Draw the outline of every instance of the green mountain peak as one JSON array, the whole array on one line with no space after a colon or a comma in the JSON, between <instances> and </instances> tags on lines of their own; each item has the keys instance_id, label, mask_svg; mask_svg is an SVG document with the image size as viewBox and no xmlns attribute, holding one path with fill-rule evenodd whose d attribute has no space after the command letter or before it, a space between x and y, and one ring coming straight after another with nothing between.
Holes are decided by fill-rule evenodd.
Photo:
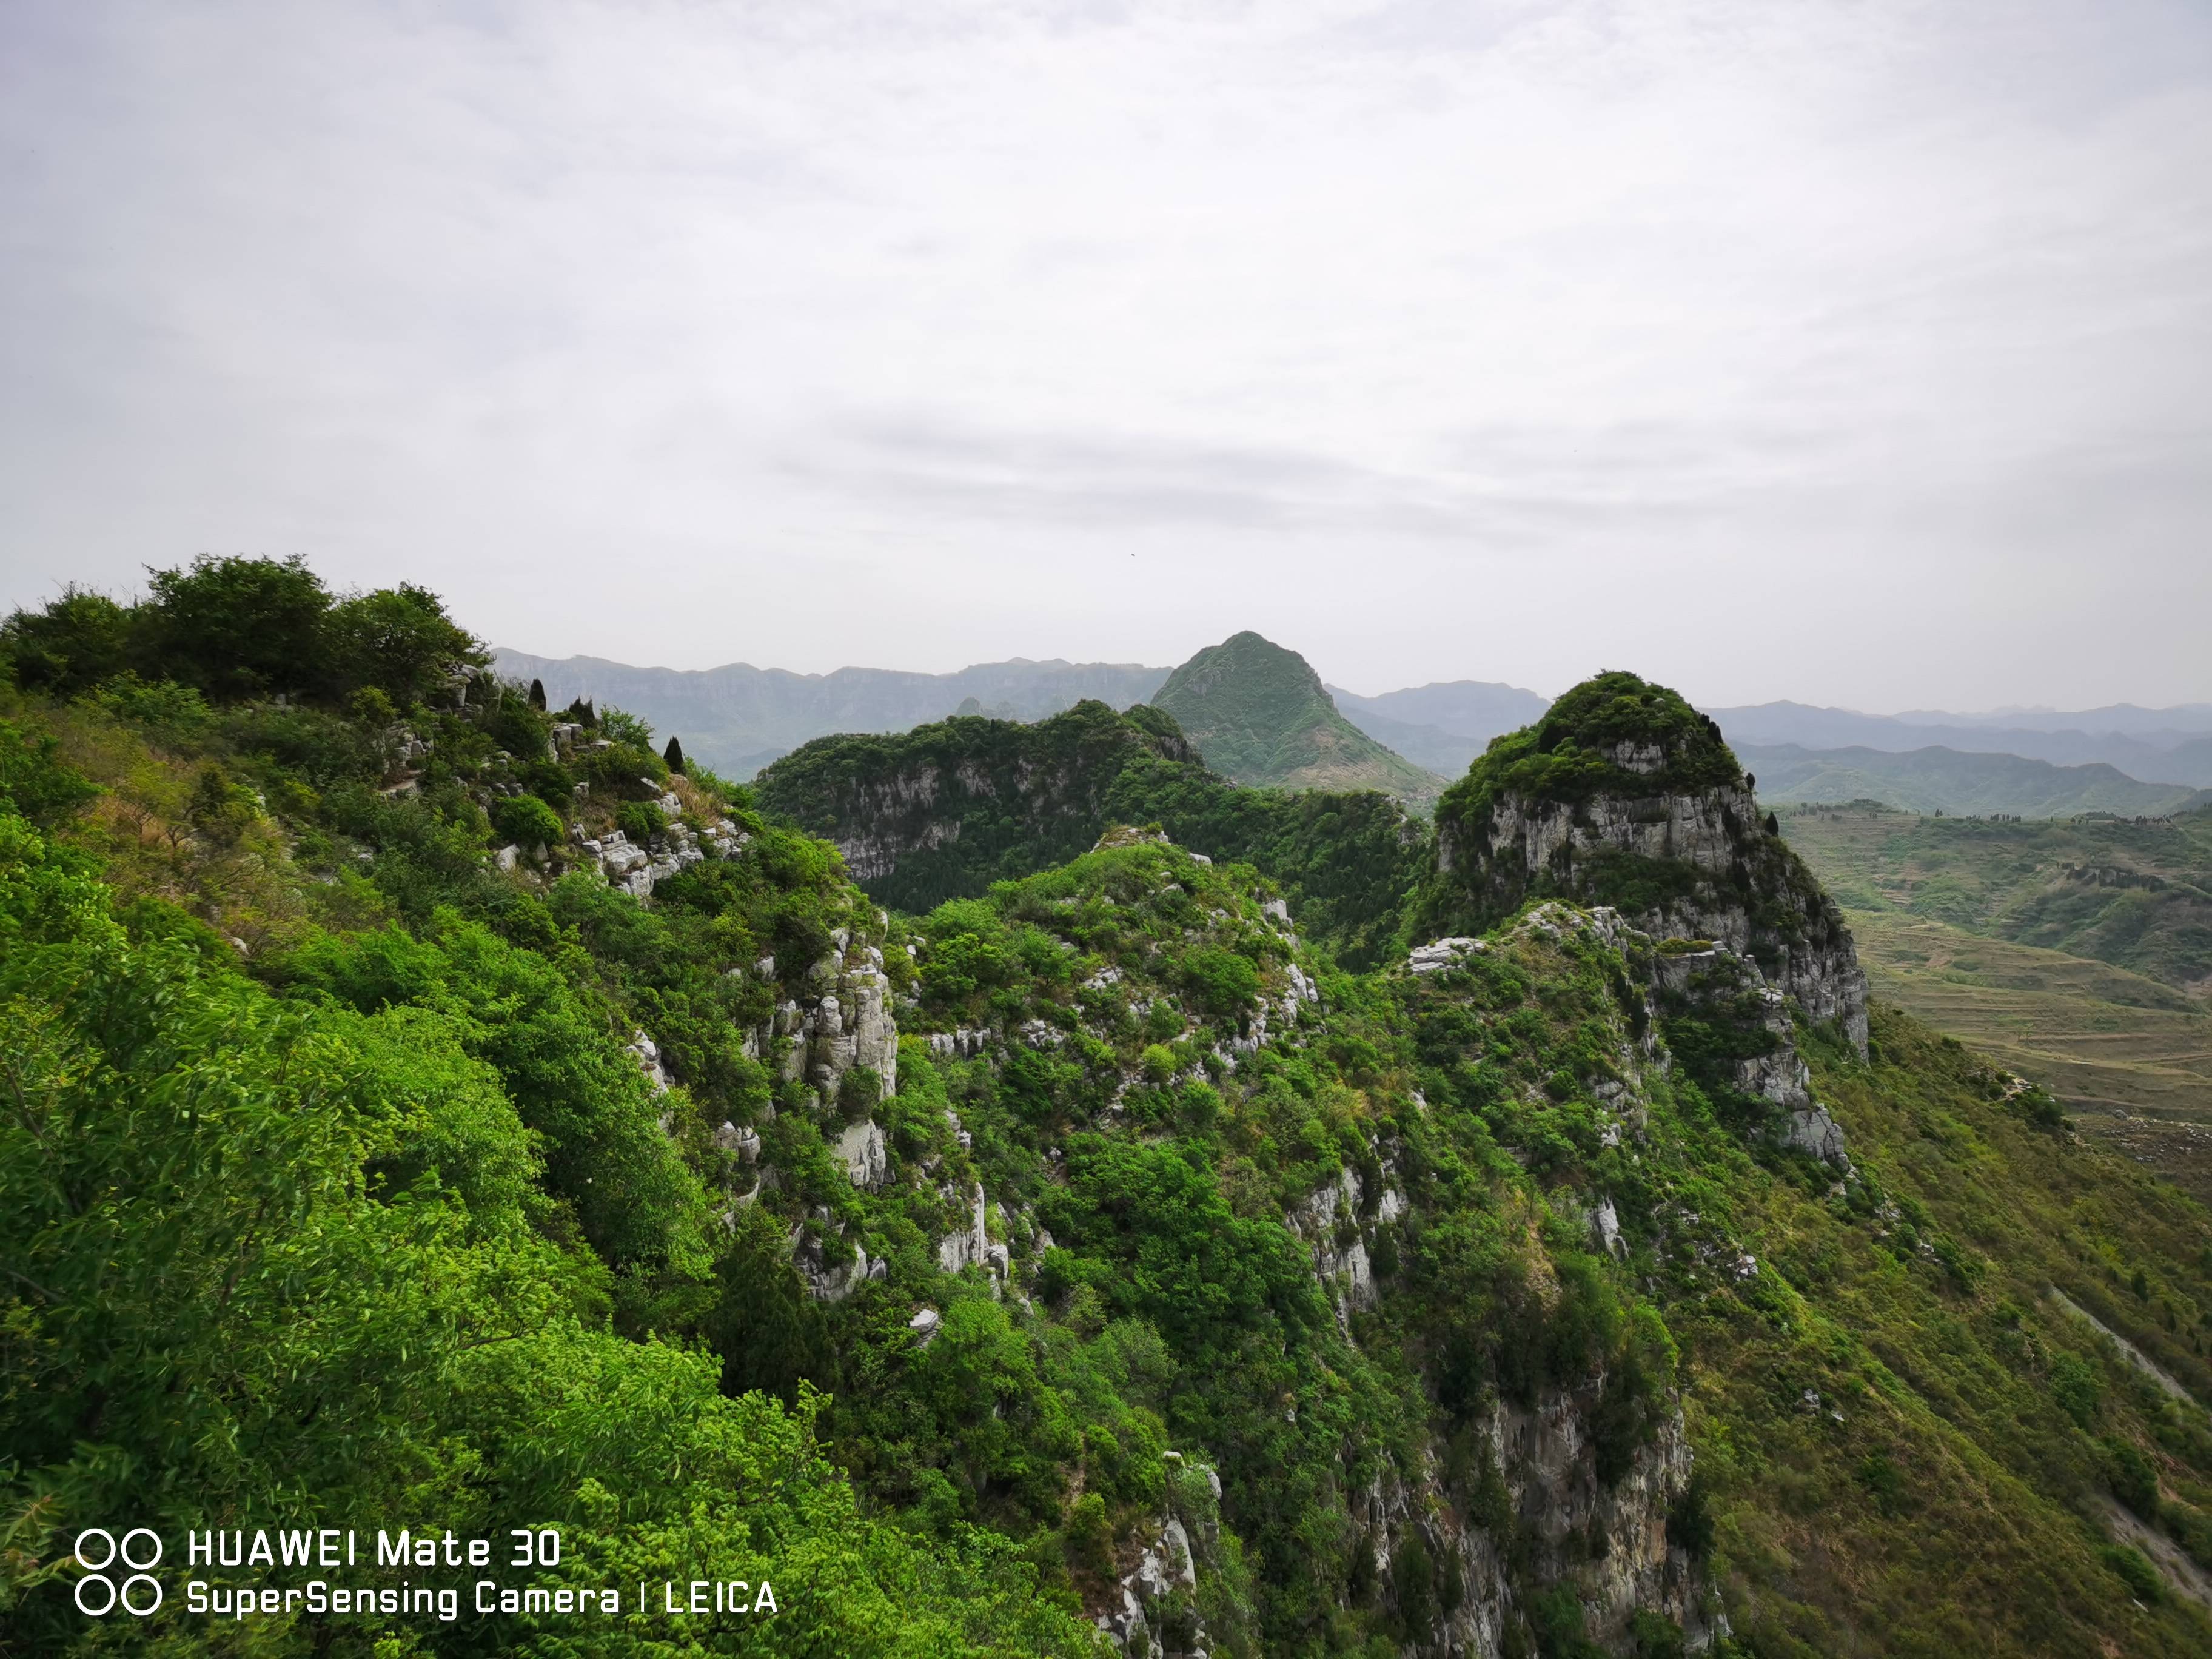
<instances>
[{"instance_id":1,"label":"green mountain peak","mask_svg":"<svg viewBox=\"0 0 2212 1659\"><path fill-rule=\"evenodd\" d=\"M1176 719L1212 769L1242 784L1300 788L1373 789L1425 805L1435 799L1443 781L1371 738L1343 717L1317 674L1301 655L1247 629L1196 653L1176 671L1151 701Z\"/></svg>"}]
</instances>

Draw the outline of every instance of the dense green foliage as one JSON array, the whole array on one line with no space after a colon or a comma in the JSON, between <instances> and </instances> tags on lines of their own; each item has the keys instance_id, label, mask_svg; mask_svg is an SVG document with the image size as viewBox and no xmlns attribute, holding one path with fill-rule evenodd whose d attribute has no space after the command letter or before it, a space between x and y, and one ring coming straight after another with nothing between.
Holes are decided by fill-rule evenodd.
<instances>
[{"instance_id":1,"label":"dense green foliage","mask_svg":"<svg viewBox=\"0 0 2212 1659\"><path fill-rule=\"evenodd\" d=\"M1279 883L1310 931L1335 945L1349 963L1370 965L1393 935L1404 897L1431 857L1425 833L1389 797L1376 793L1245 789L1228 783L1198 762L1170 716L1141 705L1122 715L1089 701L1034 726L963 716L898 735L860 735L818 739L770 767L756 782L763 807L844 846L861 885L886 905L916 913L950 898L980 896L994 881L1026 876L1086 852L1109 824L1156 823L1178 843L1211 857L1250 863Z\"/></svg>"},{"instance_id":2,"label":"dense green foliage","mask_svg":"<svg viewBox=\"0 0 2212 1659\"><path fill-rule=\"evenodd\" d=\"M1303 657L1247 630L1196 653L1172 673L1151 702L1178 721L1211 769L1243 785L1301 789L1377 790L1424 810L1434 799L1442 781L1383 746L1340 715L1326 688Z\"/></svg>"},{"instance_id":3,"label":"dense green foliage","mask_svg":"<svg viewBox=\"0 0 2212 1659\"><path fill-rule=\"evenodd\" d=\"M204 556L188 568L153 573L147 599L127 606L95 592L74 588L40 611L17 611L0 630L0 649L18 685L73 695L129 672L149 681L172 681L224 698L281 692L338 697L369 687L399 705L429 696L454 670L481 665L484 649L448 618L437 596L411 586L335 598L303 562Z\"/></svg>"},{"instance_id":4,"label":"dense green foliage","mask_svg":"<svg viewBox=\"0 0 2212 1659\"><path fill-rule=\"evenodd\" d=\"M709 1640L718 1650L937 1654L1001 1644L1082 1651L1080 1628L1024 1595L1028 1571L1003 1545L966 1534L927 1547L863 1517L811 1435L817 1405L722 1397L710 1356L611 1331L604 1312L624 1264L564 1243L558 1198L539 1185L541 1139L515 1111L469 1014L410 1002L370 1015L281 1000L184 939L131 935L110 915L111 895L16 818L0 817L0 1017L7 1024L10 1111L0 1132L0 1255L8 1263L0 1413L9 1535L0 1610L26 1650L110 1650L117 1636L76 1613L61 1565L80 1526L123 1515L177 1538L187 1527L389 1526L434 1516L465 1536L557 1526L568 1541L556 1584L706 1574L776 1583L783 1610L765 1642L731 1629ZM571 1652L568 1623L495 1616L458 1626L407 1625L398 1650ZM591 1646L601 1653L699 1651L685 1623L632 1610L598 1624ZM369 1652L384 1620L266 1618L294 1650ZM698 1212L678 1194L632 1188L624 1199L647 1216ZM653 1130L636 1091L611 1088L601 1111ZM171 1628L165 1652L198 1649L206 1626Z\"/></svg>"},{"instance_id":5,"label":"dense green foliage","mask_svg":"<svg viewBox=\"0 0 2212 1659\"><path fill-rule=\"evenodd\" d=\"M2212 1563L2212 1269L2201 1207L2071 1136L2047 1099L1893 1010L1877 1010L1870 1055L1789 1023L1725 965L1559 902L1523 904L1419 973L1380 960L1431 844L1384 797L1238 790L1203 770L1164 714L1087 707L1030 728L980 720L817 747L768 788L837 818L884 791L855 848L966 849L913 920L880 914L823 842L693 766L677 775L641 720L608 708L573 732L459 653L410 668L409 629L360 630L346 675L289 684L295 664L246 652L193 664L160 617L334 627L296 567L200 566L128 611L73 595L6 625L19 690L0 708L0 1006L9 1105L0 1115L0 1618L39 1651L1079 1653L1142 1594L1141 1651L1368 1656L1486 1644L1518 1656L1676 1653L1725 1606L1724 1655L2202 1652L2212 1634L2172 1562ZM120 1513L160 1526L561 1527L563 1583L772 1578L782 1610L754 1624L270 1618L240 1627L88 1626L68 1605L70 1540ZM1671 787L1733 781L1670 695L1613 676L1541 740L1494 746L1499 773L1571 802L1612 744L1652 744ZM1850 1172L1787 1149L1737 1066L1796 1046L1850 1143ZM835 987L898 1023L896 1060L823 1069L841 1037L798 1038ZM661 860L647 900L609 884L593 853L619 830ZM1793 862L1745 859L1743 902L1807 916ZM1664 896L1683 877L1657 858L1606 879Z\"/></svg>"}]
</instances>

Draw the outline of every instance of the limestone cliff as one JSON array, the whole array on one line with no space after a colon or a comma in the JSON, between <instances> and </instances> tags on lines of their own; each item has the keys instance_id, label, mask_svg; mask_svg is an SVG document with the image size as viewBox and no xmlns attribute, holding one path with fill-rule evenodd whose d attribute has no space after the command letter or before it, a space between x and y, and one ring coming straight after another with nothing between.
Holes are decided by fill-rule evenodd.
<instances>
[{"instance_id":1,"label":"limestone cliff","mask_svg":"<svg viewBox=\"0 0 2212 1659\"><path fill-rule=\"evenodd\" d=\"M1814 1022L1835 1022L1863 1054L1867 1034L1865 979L1840 912L1756 805L1752 785L1711 722L1673 692L1625 673L1605 673L1569 691L1534 725L1497 740L1438 803L1437 866L1417 908L1418 934L1477 932L1539 895L1616 907L1635 927L1656 938L1707 941L1750 959Z\"/></svg>"},{"instance_id":2,"label":"limestone cliff","mask_svg":"<svg viewBox=\"0 0 2212 1659\"><path fill-rule=\"evenodd\" d=\"M962 715L896 736L849 735L816 740L767 769L757 784L763 806L836 843L853 877L880 901L900 909L925 910L945 899L979 891L988 881L1049 866L1086 850L1107 820L1107 796L1131 760L1145 756L1182 763L1194 761L1194 752L1170 719L1141 708L1124 716L1088 700L1036 725Z\"/></svg>"}]
</instances>

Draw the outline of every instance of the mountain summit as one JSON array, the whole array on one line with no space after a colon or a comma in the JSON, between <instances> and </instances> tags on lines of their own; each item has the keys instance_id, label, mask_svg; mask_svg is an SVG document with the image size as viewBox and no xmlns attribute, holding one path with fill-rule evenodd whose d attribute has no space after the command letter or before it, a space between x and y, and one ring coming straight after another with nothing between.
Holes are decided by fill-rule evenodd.
<instances>
[{"instance_id":1,"label":"mountain summit","mask_svg":"<svg viewBox=\"0 0 2212 1659\"><path fill-rule=\"evenodd\" d=\"M1444 781L1383 746L1347 720L1304 658L1247 629L1198 653L1171 674L1152 702L1174 717L1212 769L1242 784L1331 790L1373 789L1425 805L1435 799Z\"/></svg>"}]
</instances>

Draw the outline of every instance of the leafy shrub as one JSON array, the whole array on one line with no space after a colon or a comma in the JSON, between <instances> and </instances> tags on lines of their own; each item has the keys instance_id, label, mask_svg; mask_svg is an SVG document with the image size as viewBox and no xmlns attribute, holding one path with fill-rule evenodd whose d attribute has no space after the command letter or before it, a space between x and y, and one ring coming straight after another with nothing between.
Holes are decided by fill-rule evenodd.
<instances>
[{"instance_id":1,"label":"leafy shrub","mask_svg":"<svg viewBox=\"0 0 2212 1659\"><path fill-rule=\"evenodd\" d=\"M666 826L665 814L656 803L644 801L626 801L618 807L615 815L615 825L633 842L643 844L664 831Z\"/></svg>"},{"instance_id":2,"label":"leafy shrub","mask_svg":"<svg viewBox=\"0 0 2212 1659\"><path fill-rule=\"evenodd\" d=\"M2080 1357L2063 1353L2052 1362L2048 1387L2056 1402L2081 1428L2087 1429L2093 1425L2100 1407L2102 1389L2096 1370Z\"/></svg>"},{"instance_id":3,"label":"leafy shrub","mask_svg":"<svg viewBox=\"0 0 2212 1659\"><path fill-rule=\"evenodd\" d=\"M837 1099L839 1108L847 1118L858 1121L872 1112L884 1097L883 1080L879 1073L867 1066L855 1066L847 1070L840 1078Z\"/></svg>"},{"instance_id":4,"label":"leafy shrub","mask_svg":"<svg viewBox=\"0 0 2212 1659\"><path fill-rule=\"evenodd\" d=\"M17 726L0 719L0 805L42 827L52 824L100 793L89 780L59 760L59 743L49 735L28 739Z\"/></svg>"},{"instance_id":5,"label":"leafy shrub","mask_svg":"<svg viewBox=\"0 0 2212 1659\"><path fill-rule=\"evenodd\" d=\"M2116 1437L2107 1437L2103 1443L2106 1481L2114 1493L2132 1512L2148 1520L2156 1521L2159 1510L2158 1478L2150 1462L2135 1445Z\"/></svg>"},{"instance_id":6,"label":"leafy shrub","mask_svg":"<svg viewBox=\"0 0 2212 1659\"><path fill-rule=\"evenodd\" d=\"M17 684L66 696L80 693L125 670L131 651L131 613L107 596L72 585L40 611L16 611L0 629L0 647Z\"/></svg>"},{"instance_id":7,"label":"leafy shrub","mask_svg":"<svg viewBox=\"0 0 2212 1659\"><path fill-rule=\"evenodd\" d=\"M1869 1453L1860 1462L1855 1473L1855 1480L1868 1494L1878 1512L1886 1517L1893 1517L1901 1513L1905 1505L1905 1484L1903 1475L1886 1452Z\"/></svg>"},{"instance_id":8,"label":"leafy shrub","mask_svg":"<svg viewBox=\"0 0 2212 1659\"><path fill-rule=\"evenodd\" d=\"M502 798L493 804L491 816L495 827L506 841L526 847L556 847L562 842L565 830L561 818L551 808L534 795Z\"/></svg>"},{"instance_id":9,"label":"leafy shrub","mask_svg":"<svg viewBox=\"0 0 2212 1659\"><path fill-rule=\"evenodd\" d=\"M2104 1547L2100 1552L2100 1559L2125 1583L2130 1595L2148 1607L2157 1605L2164 1597L2164 1582L2156 1567L2141 1552L2130 1545L2115 1544Z\"/></svg>"},{"instance_id":10,"label":"leafy shrub","mask_svg":"<svg viewBox=\"0 0 2212 1659\"><path fill-rule=\"evenodd\" d=\"M1217 948L1194 951L1183 961L1182 975L1186 984L1202 1007L1219 1019L1237 1018L1256 1000L1261 985L1257 969L1249 958L1235 951Z\"/></svg>"}]
</instances>

